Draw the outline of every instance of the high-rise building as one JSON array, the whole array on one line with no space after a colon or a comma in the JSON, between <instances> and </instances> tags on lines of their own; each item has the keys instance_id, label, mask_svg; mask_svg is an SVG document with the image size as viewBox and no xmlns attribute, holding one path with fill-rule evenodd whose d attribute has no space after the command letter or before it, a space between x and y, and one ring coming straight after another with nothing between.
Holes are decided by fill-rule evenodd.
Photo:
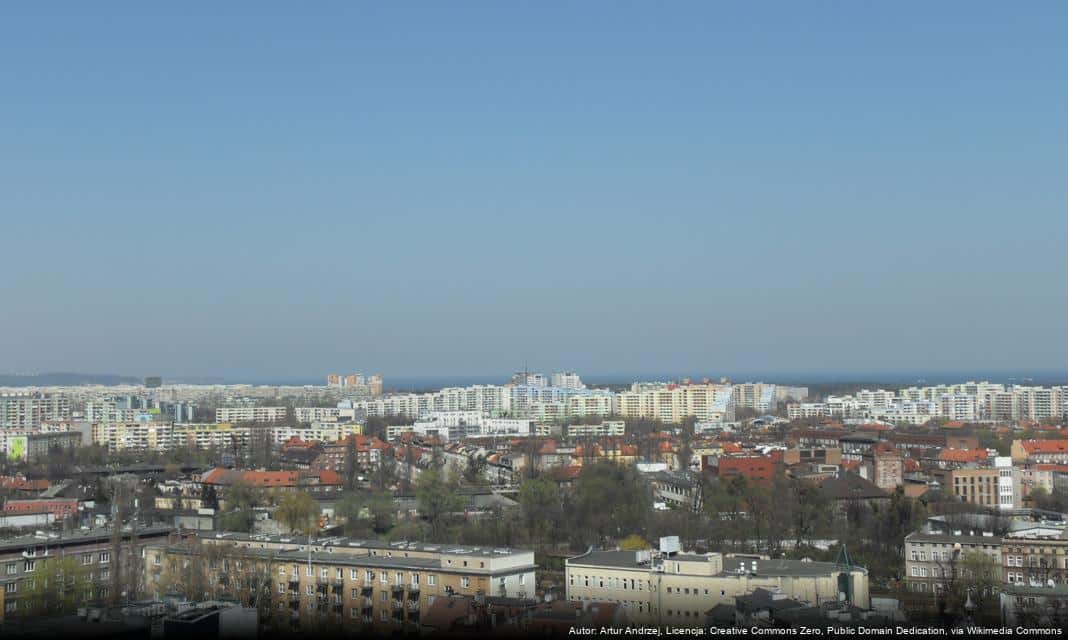
<instances>
[{"instance_id":1,"label":"high-rise building","mask_svg":"<svg viewBox=\"0 0 1068 640\"><path fill-rule=\"evenodd\" d=\"M70 398L64 394L52 393L15 393L17 394L0 395L0 426L12 428L36 428L43 422L57 422L70 420Z\"/></svg>"},{"instance_id":2,"label":"high-rise building","mask_svg":"<svg viewBox=\"0 0 1068 640\"><path fill-rule=\"evenodd\" d=\"M575 372L571 371L566 371L562 372L556 372L551 375L551 386L556 387L575 389L582 389L586 387L582 382L579 375Z\"/></svg>"}]
</instances>

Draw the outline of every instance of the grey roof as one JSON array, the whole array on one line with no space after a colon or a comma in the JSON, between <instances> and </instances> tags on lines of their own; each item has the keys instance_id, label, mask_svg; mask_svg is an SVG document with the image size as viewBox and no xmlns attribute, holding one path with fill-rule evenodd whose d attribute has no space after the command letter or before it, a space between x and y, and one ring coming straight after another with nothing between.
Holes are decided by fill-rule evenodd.
<instances>
[{"instance_id":1,"label":"grey roof","mask_svg":"<svg viewBox=\"0 0 1068 640\"><path fill-rule=\"evenodd\" d=\"M822 492L828 497L834 500L863 499L881 499L888 498L889 494L871 482L854 473L843 471L832 477L825 479L820 485Z\"/></svg>"},{"instance_id":2,"label":"grey roof","mask_svg":"<svg viewBox=\"0 0 1068 640\"><path fill-rule=\"evenodd\" d=\"M311 545L324 550L329 547L353 549L367 549L397 553L407 551L431 552L491 558L530 552L530 550L488 546L483 545L475 546L444 543L431 543L408 541L395 541L373 540L335 536L316 536L310 538ZM308 546L309 536L291 535L266 535L235 532L220 532L206 531L197 533L197 537L209 539L282 545Z\"/></svg>"},{"instance_id":3,"label":"grey roof","mask_svg":"<svg viewBox=\"0 0 1068 640\"><path fill-rule=\"evenodd\" d=\"M847 570L843 566L833 563L783 559L757 559L757 575L772 576L818 576L834 574ZM638 565L635 551L612 551L593 551L578 557L568 558L567 564L573 566L601 566L625 569L648 570L648 564ZM753 559L746 557L723 557L723 572L717 575L726 576L738 575L736 568L744 562L747 571L751 570ZM670 558L676 560L706 562L707 556L683 554ZM855 566L854 570L866 570Z\"/></svg>"},{"instance_id":4,"label":"grey roof","mask_svg":"<svg viewBox=\"0 0 1068 640\"><path fill-rule=\"evenodd\" d=\"M47 538L34 535L26 535L0 540L0 553L16 551L29 547L46 545L51 546L66 546L84 544L102 543L109 541L112 535L112 528L101 528L61 533L52 533ZM137 529L138 538L162 537L173 531L173 527L152 526ZM123 529L123 536L128 538L131 533L129 529Z\"/></svg>"},{"instance_id":5,"label":"grey roof","mask_svg":"<svg viewBox=\"0 0 1068 640\"><path fill-rule=\"evenodd\" d=\"M998 536L972 536L935 533L918 531L908 534L905 538L905 542L936 543L954 543L958 542L962 544L1001 545L1002 538Z\"/></svg>"}]
</instances>

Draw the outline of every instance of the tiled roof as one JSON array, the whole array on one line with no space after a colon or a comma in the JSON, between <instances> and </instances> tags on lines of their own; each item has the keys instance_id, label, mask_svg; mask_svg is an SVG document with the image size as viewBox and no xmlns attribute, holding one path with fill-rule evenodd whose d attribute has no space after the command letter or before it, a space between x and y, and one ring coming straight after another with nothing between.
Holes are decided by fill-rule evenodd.
<instances>
[{"instance_id":1,"label":"tiled roof","mask_svg":"<svg viewBox=\"0 0 1068 640\"><path fill-rule=\"evenodd\" d=\"M986 462L989 458L989 452L985 449L957 449L943 448L940 453L939 460L947 462L972 463Z\"/></svg>"},{"instance_id":2,"label":"tiled roof","mask_svg":"<svg viewBox=\"0 0 1068 640\"><path fill-rule=\"evenodd\" d=\"M1037 439L1033 440L1025 440L1020 442L1025 451L1030 454L1041 453L1068 453L1068 439L1044 439L1040 440Z\"/></svg>"}]
</instances>

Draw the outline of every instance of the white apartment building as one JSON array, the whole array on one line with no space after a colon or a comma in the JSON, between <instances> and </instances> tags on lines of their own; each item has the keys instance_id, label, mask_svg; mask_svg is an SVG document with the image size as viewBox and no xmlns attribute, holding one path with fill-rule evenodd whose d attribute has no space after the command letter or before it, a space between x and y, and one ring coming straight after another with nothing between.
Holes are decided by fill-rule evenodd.
<instances>
[{"instance_id":1,"label":"white apartment building","mask_svg":"<svg viewBox=\"0 0 1068 640\"><path fill-rule=\"evenodd\" d=\"M364 425L358 423L350 422L322 421L309 422L308 426L280 426L271 428L273 444L280 445L295 437L306 442L317 442L330 443L345 439L353 434L362 434Z\"/></svg>"},{"instance_id":2,"label":"white apartment building","mask_svg":"<svg viewBox=\"0 0 1068 640\"><path fill-rule=\"evenodd\" d=\"M282 422L288 419L288 407L282 406L242 406L238 407L221 407L216 409L216 423L227 423L260 422L266 423L275 422Z\"/></svg>"},{"instance_id":3,"label":"white apartment building","mask_svg":"<svg viewBox=\"0 0 1068 640\"><path fill-rule=\"evenodd\" d=\"M978 397L974 395L964 394L946 394L941 396L937 399L940 415L950 420L967 422L976 420L980 417Z\"/></svg>"},{"instance_id":4,"label":"white apartment building","mask_svg":"<svg viewBox=\"0 0 1068 640\"><path fill-rule=\"evenodd\" d=\"M585 387L577 373L572 371L564 371L551 374L551 386L555 387L575 389L584 389Z\"/></svg>"},{"instance_id":5,"label":"white apartment building","mask_svg":"<svg viewBox=\"0 0 1068 640\"><path fill-rule=\"evenodd\" d=\"M995 458L995 467L998 471L998 509L1011 509L1015 507L1016 486L1013 462L1012 458L1007 456L999 456Z\"/></svg>"},{"instance_id":6,"label":"white apartment building","mask_svg":"<svg viewBox=\"0 0 1068 640\"><path fill-rule=\"evenodd\" d=\"M567 436L570 438L621 436L625 435L625 421L605 421L598 424L573 424L567 426Z\"/></svg>"},{"instance_id":7,"label":"white apartment building","mask_svg":"<svg viewBox=\"0 0 1068 640\"><path fill-rule=\"evenodd\" d=\"M689 416L701 421L713 421L734 420L733 388L729 384L695 384L683 385L667 384L652 386L635 383L630 391L619 393L618 404L619 414L624 417L655 419L667 423L678 423Z\"/></svg>"},{"instance_id":8,"label":"white apartment building","mask_svg":"<svg viewBox=\"0 0 1068 640\"><path fill-rule=\"evenodd\" d=\"M30 429L38 427L42 422L53 421L65 421L71 418L70 400L67 395L54 393L24 392L0 394L0 427Z\"/></svg>"},{"instance_id":9,"label":"white apartment building","mask_svg":"<svg viewBox=\"0 0 1068 640\"><path fill-rule=\"evenodd\" d=\"M296 407L294 410L295 420L299 423L309 423L325 421L337 421L341 415L342 409L339 407Z\"/></svg>"},{"instance_id":10,"label":"white apartment building","mask_svg":"<svg viewBox=\"0 0 1068 640\"><path fill-rule=\"evenodd\" d=\"M617 395L609 391L596 391L588 394L571 396L567 399L565 415L574 417L593 416L607 417L618 412Z\"/></svg>"}]
</instances>

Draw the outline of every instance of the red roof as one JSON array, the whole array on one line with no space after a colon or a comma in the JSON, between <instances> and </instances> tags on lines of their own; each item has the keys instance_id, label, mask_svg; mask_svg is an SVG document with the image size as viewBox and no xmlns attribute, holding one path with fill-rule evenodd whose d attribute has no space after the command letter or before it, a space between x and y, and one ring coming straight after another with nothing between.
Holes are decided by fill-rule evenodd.
<instances>
[{"instance_id":1,"label":"red roof","mask_svg":"<svg viewBox=\"0 0 1068 640\"><path fill-rule=\"evenodd\" d=\"M725 453L742 453L742 447L736 443L730 442L724 442L722 445L722 451Z\"/></svg>"},{"instance_id":2,"label":"red roof","mask_svg":"<svg viewBox=\"0 0 1068 640\"><path fill-rule=\"evenodd\" d=\"M990 457L987 449L954 449L944 448L940 453L939 459L946 462L969 463L973 463L986 462Z\"/></svg>"},{"instance_id":3,"label":"red roof","mask_svg":"<svg viewBox=\"0 0 1068 640\"><path fill-rule=\"evenodd\" d=\"M1068 453L1068 440L1062 439L1048 439L1036 440L1025 440L1020 442L1025 451L1030 454L1041 453Z\"/></svg>"},{"instance_id":4,"label":"red roof","mask_svg":"<svg viewBox=\"0 0 1068 640\"><path fill-rule=\"evenodd\" d=\"M1058 464L1039 464L1034 466L1036 469L1042 471L1049 471L1061 473L1068 473L1068 465Z\"/></svg>"}]
</instances>

